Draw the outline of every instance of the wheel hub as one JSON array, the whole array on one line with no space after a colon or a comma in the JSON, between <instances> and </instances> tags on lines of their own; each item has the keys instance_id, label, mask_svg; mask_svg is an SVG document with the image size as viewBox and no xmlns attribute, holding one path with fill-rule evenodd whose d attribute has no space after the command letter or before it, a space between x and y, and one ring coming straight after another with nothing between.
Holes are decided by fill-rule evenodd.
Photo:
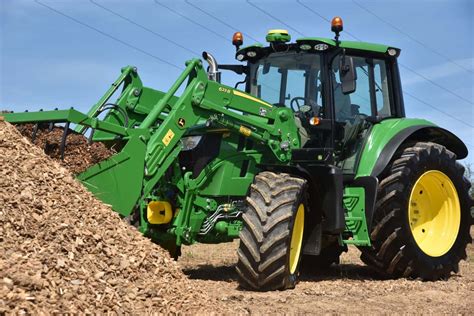
<instances>
[{"instance_id":1,"label":"wheel hub","mask_svg":"<svg viewBox=\"0 0 474 316\"><path fill-rule=\"evenodd\" d=\"M459 230L461 218L461 212L459 198L455 186L447 175L440 171L436 170L430 170L421 175L416 182L411 191L408 210L409 224L412 234L417 244L422 251L428 255L434 257L438 257L447 253L456 241Z\"/></svg>"}]
</instances>

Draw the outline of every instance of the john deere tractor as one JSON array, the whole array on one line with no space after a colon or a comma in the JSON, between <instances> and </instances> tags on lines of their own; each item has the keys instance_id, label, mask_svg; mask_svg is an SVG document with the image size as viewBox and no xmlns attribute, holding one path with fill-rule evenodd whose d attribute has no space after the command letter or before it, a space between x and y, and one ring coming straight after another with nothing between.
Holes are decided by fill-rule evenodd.
<instances>
[{"instance_id":1,"label":"john deere tractor","mask_svg":"<svg viewBox=\"0 0 474 316\"><path fill-rule=\"evenodd\" d=\"M92 142L101 142L120 151L114 155L76 176L88 189L146 235L178 257L181 244L229 242L239 238L237 271L242 287L257 290L291 289L298 282L300 264L314 270L336 263L349 244L361 249L363 261L387 276L434 280L446 278L458 270L459 261L466 258L466 245L471 242L469 182L463 177L464 169L456 160L466 158L468 151L464 143L452 133L426 120L405 118L403 97L397 60L401 50L392 46L339 40L343 22L337 16L332 23L335 39L315 37L298 38L294 43L286 30L271 30L265 38L269 45L255 44L243 48L242 33L237 32L233 37L238 64L219 65L210 53L202 53L208 65L207 72L200 59L192 59L169 91L163 92L144 86L135 67L127 66L101 99L85 115L75 109L4 114L6 120L14 124L35 123L35 130L55 124L65 124L62 148L67 147L67 134L80 132ZM242 75L243 80L232 87L220 83L221 69Z\"/></svg>"}]
</instances>

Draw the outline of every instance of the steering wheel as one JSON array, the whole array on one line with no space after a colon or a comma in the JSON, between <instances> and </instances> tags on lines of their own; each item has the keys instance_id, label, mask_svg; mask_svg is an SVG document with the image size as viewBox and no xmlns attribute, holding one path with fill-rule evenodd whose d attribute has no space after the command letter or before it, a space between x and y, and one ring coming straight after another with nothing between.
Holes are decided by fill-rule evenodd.
<instances>
[{"instance_id":1,"label":"steering wheel","mask_svg":"<svg viewBox=\"0 0 474 316\"><path fill-rule=\"evenodd\" d=\"M298 101L300 100L304 102L305 102L305 98L303 97L295 97L291 99L290 104L291 109L295 112L299 112L300 108L300 105ZM297 108L295 110L294 104L296 104Z\"/></svg>"}]
</instances>

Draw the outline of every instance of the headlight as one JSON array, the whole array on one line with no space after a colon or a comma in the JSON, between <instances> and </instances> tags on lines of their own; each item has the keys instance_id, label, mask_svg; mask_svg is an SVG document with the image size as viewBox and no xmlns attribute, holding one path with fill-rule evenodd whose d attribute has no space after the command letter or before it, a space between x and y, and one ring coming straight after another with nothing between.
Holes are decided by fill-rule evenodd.
<instances>
[{"instance_id":1,"label":"headlight","mask_svg":"<svg viewBox=\"0 0 474 316\"><path fill-rule=\"evenodd\" d=\"M192 150L197 147L197 146L201 140L202 136L189 136L181 139L182 144L183 148L182 151L187 151Z\"/></svg>"},{"instance_id":2,"label":"headlight","mask_svg":"<svg viewBox=\"0 0 474 316\"><path fill-rule=\"evenodd\" d=\"M316 44L314 47L314 49L318 51L322 51L327 50L329 46L327 44L323 43L318 43L320 44Z\"/></svg>"},{"instance_id":3,"label":"headlight","mask_svg":"<svg viewBox=\"0 0 474 316\"><path fill-rule=\"evenodd\" d=\"M311 45L307 44L302 44L301 46L300 44L300 49L304 51L310 50L312 48Z\"/></svg>"},{"instance_id":4,"label":"headlight","mask_svg":"<svg viewBox=\"0 0 474 316\"><path fill-rule=\"evenodd\" d=\"M396 49L393 48L389 48L387 51L390 56L396 56L397 54L397 53Z\"/></svg>"},{"instance_id":5,"label":"headlight","mask_svg":"<svg viewBox=\"0 0 474 316\"><path fill-rule=\"evenodd\" d=\"M249 57L252 58L257 56L257 53L254 51L249 51L245 54Z\"/></svg>"}]
</instances>

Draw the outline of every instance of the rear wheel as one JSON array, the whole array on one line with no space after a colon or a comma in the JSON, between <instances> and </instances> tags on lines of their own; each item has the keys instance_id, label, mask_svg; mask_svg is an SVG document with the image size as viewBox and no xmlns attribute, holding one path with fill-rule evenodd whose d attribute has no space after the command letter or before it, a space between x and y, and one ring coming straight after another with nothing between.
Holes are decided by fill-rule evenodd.
<instances>
[{"instance_id":1,"label":"rear wheel","mask_svg":"<svg viewBox=\"0 0 474 316\"><path fill-rule=\"evenodd\" d=\"M250 188L250 193L247 199L247 209L243 217L243 228L240 234L237 269L240 285L245 288L263 291L274 290L280 290L294 287L297 281L303 239L304 221L306 209L306 195L305 191L306 181L286 174L278 174L270 172L262 172L255 177L255 181Z\"/></svg>"},{"instance_id":2,"label":"rear wheel","mask_svg":"<svg viewBox=\"0 0 474 316\"><path fill-rule=\"evenodd\" d=\"M468 194L470 183L463 177L464 169L457 161L454 154L439 144L421 142L403 148L396 153L391 163L384 172L380 180L378 200L371 233L372 247L361 249L363 261L391 277L419 277L426 280L433 280L450 277L451 272L458 272L458 264L461 259L466 259L466 245L471 242L470 231L471 220L470 209L472 202Z\"/></svg>"}]
</instances>

